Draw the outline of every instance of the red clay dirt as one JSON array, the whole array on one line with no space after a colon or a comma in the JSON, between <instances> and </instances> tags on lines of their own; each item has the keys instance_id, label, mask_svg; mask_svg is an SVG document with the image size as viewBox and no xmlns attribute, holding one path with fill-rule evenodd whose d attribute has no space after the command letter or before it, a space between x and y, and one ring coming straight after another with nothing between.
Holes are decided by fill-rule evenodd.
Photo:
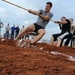
<instances>
[{"instance_id":1,"label":"red clay dirt","mask_svg":"<svg viewBox=\"0 0 75 75\"><path fill-rule=\"evenodd\" d=\"M0 38L0 75L75 75L75 61L71 61L67 59L67 57L61 55L57 55L51 54L51 51L55 51L66 54L66 55L70 55L74 57L75 57L75 50L74 48L66 47L60 47L50 46L46 44L42 43L38 43L34 46L36 46L36 48L24 48L16 47L16 43L15 45L16 42L14 40L10 40L6 39L3 41L2 42Z\"/></svg>"}]
</instances>

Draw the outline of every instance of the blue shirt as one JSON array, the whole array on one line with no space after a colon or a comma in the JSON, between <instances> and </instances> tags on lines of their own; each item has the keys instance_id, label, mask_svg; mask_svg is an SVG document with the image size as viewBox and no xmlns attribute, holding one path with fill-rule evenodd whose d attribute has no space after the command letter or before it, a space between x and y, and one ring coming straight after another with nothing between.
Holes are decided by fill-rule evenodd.
<instances>
[{"instance_id":1,"label":"blue shirt","mask_svg":"<svg viewBox=\"0 0 75 75\"><path fill-rule=\"evenodd\" d=\"M11 27L11 34L14 34L15 28L16 27Z\"/></svg>"}]
</instances>

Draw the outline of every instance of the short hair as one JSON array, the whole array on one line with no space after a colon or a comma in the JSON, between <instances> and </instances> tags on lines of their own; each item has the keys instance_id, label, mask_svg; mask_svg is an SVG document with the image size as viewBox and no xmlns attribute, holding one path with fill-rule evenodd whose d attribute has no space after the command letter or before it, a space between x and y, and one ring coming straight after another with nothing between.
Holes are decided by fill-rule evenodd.
<instances>
[{"instance_id":1,"label":"short hair","mask_svg":"<svg viewBox=\"0 0 75 75\"><path fill-rule=\"evenodd\" d=\"M50 5L50 7L52 7L52 3L50 2L45 3Z\"/></svg>"},{"instance_id":2,"label":"short hair","mask_svg":"<svg viewBox=\"0 0 75 75\"><path fill-rule=\"evenodd\" d=\"M73 18L71 18L69 19L73 21Z\"/></svg>"},{"instance_id":3,"label":"short hair","mask_svg":"<svg viewBox=\"0 0 75 75\"><path fill-rule=\"evenodd\" d=\"M63 17L60 18L65 18L65 19L67 18L63 16Z\"/></svg>"}]
</instances>

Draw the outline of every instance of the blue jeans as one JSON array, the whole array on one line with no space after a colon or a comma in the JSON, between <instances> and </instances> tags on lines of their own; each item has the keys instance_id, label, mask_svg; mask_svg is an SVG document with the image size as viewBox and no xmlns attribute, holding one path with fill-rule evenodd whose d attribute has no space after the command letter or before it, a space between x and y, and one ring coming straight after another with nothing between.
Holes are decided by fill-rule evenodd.
<instances>
[{"instance_id":1,"label":"blue jeans","mask_svg":"<svg viewBox=\"0 0 75 75\"><path fill-rule=\"evenodd\" d=\"M6 33L5 38L9 38L9 31L6 31Z\"/></svg>"}]
</instances>

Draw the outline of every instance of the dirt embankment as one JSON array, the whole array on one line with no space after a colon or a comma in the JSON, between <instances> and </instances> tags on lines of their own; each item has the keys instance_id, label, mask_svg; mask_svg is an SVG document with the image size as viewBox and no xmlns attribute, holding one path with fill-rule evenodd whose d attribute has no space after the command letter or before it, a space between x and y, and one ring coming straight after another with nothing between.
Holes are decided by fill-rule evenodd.
<instances>
[{"instance_id":1,"label":"dirt embankment","mask_svg":"<svg viewBox=\"0 0 75 75\"><path fill-rule=\"evenodd\" d=\"M72 61L67 59L67 55L69 55L75 57L75 49L67 47L59 47L51 46L41 43L39 44L38 42L35 46L37 47L35 48L24 48L16 47L15 41L11 40L9 40L1 41L1 38L0 40L0 75L75 75L75 61ZM52 51L55 52L59 52L56 55L51 53Z\"/></svg>"}]
</instances>

